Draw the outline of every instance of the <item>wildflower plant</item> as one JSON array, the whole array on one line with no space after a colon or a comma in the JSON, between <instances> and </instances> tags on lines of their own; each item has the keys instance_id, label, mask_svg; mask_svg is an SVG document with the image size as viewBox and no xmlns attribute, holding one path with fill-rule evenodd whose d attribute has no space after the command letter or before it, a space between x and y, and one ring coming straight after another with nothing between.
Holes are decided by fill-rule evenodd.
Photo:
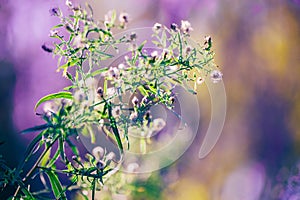
<instances>
[{"instance_id":1,"label":"wildflower plant","mask_svg":"<svg viewBox=\"0 0 300 200\"><path fill-rule=\"evenodd\" d=\"M11 169L6 166L4 161L0 160L1 174L0 184L3 191L8 184L15 186L16 190L12 198L19 199L39 199L45 196L58 199L66 199L68 191L77 191L87 198L89 192L94 200L96 190L101 190L108 179L113 179L113 174L119 169L123 153L129 148L138 148L130 144L130 131L140 135L139 153L147 153L147 139L155 132L161 131L167 124L163 119L152 117L151 108L156 105L162 105L181 120L181 115L174 110L177 95L174 88L179 86L185 88L188 93L196 94L197 85L202 84L207 77L216 83L222 79L222 74L213 62L214 56L211 37L206 36L203 44L197 44L190 39L190 33L193 29L188 21L182 21L180 26L173 23L170 28L158 23L146 30L152 31L150 38L140 42L138 33L134 31L115 34L114 33L126 28L130 18L127 13L119 13L112 11L105 15L104 20L96 20L93 16L93 10L90 5L82 6L75 6L69 1L65 1L70 13L66 15L58 8L52 8L49 13L59 19L60 23L50 29L50 36L53 40L52 45L43 45L42 49L58 58L58 66L57 71L62 73L63 77L70 81L70 85L59 92L45 96L37 102L34 110L46 123L24 130L23 133L40 132L30 143L22 161L17 168ZM80 146L80 135L87 136L91 139L91 143L95 143L98 132L105 134L107 138L115 144L120 154L119 158L112 152L108 152L105 147L96 147L93 151L86 153ZM39 178L44 185L45 189L41 191L31 191L29 186L30 180ZM35 159L33 166L27 172L24 167L29 161ZM62 177L68 177L69 181L68 185L63 185L61 181ZM120 50L126 46L126 53L120 56ZM39 108L43 103L44 109Z\"/></svg>"}]
</instances>

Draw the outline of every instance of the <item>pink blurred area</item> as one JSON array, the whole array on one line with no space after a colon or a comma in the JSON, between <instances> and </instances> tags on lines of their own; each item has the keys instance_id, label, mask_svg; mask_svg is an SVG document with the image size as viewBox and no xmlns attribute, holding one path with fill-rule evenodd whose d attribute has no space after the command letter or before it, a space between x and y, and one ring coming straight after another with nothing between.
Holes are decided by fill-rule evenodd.
<instances>
[{"instance_id":1,"label":"pink blurred area","mask_svg":"<svg viewBox=\"0 0 300 200\"><path fill-rule=\"evenodd\" d=\"M180 19L189 20L195 30L191 34L192 38L198 42L202 42L204 35L211 35L213 39L213 48L216 54L216 63L220 66L224 76L228 104L226 121L220 140L207 158L198 161L198 150L208 123L210 110L205 105L210 102L204 89L200 87L198 97L203 121L200 122L199 133L194 143L185 154L177 163L177 178L171 183L165 186L164 193L167 199L179 199L183 196L187 199L220 199L224 200L245 199L249 200L264 199L289 199L295 196L298 188L285 184L293 177L299 177L292 170L298 163L300 154L300 96L299 92L300 88L299 80L300 70L300 4L298 0L275 1L249 0L189 0L185 1L173 0L147 0L143 1L131 0L122 1L112 0L108 1L89 1L93 5L96 17L100 19L110 9L129 12L131 21L128 28L152 26L156 21L168 25L173 22L180 23ZM34 114L33 108L38 99L47 94L59 91L68 84L60 74L56 72L56 59L41 49L41 44L50 43L49 30L57 22L55 17L50 17L49 8L65 5L63 1L1 1L0 6L1 10L0 14L1 38L0 58L12 63L16 78L13 101L13 125L16 130L21 130L41 123L40 119ZM281 176L282 169L286 169L285 176Z\"/></svg>"}]
</instances>

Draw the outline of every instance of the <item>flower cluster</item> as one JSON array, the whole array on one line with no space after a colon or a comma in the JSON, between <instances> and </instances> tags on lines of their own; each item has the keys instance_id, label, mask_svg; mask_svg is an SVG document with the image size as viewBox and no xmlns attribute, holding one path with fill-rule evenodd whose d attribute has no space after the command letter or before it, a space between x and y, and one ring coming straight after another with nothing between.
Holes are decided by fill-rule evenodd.
<instances>
[{"instance_id":1,"label":"flower cluster","mask_svg":"<svg viewBox=\"0 0 300 200\"><path fill-rule=\"evenodd\" d=\"M140 152L147 153L147 145L152 135L163 131L168 125L164 119L152 116L151 108L159 104L179 116L175 111L176 98L175 87L182 87L193 94L197 94L197 85L202 84L209 77L208 81L215 83L221 82L223 76L213 61L212 41L210 37L206 36L203 44L196 44L190 38L190 34L193 29L189 21L182 20L180 26L172 22L169 28L156 22L152 28L152 37L149 42L156 47L149 48L148 39L140 43L139 38L143 36L136 31L121 37L114 37L114 29L125 29L130 20L129 15L125 12L109 11L102 21L94 20L91 6L84 7L75 5L69 0L64 2L72 14L65 16L59 8L51 8L50 14L58 18L61 22L52 28L49 35L53 40L53 46L42 45L43 50L58 57L58 71L63 70L62 75L72 83L61 92L50 94L40 99L35 106L35 111L44 119L45 124L25 130L25 132L36 131L42 131L32 142L29 149L26 153L26 158L16 171L17 176L16 180L22 180L19 176L22 172L24 164L33 156L35 147L45 149L39 159L35 161L34 167L25 175L24 182L31 178L35 170L39 170L41 177L46 175L52 184L48 192L56 199L66 199L65 192L72 187L62 187L57 174L64 174L70 177L72 184L77 186L85 197L90 189L94 198L95 191L101 189L106 181L119 165L112 152L106 152L105 147L97 147L83 159L78 147L79 136L89 137L94 144L98 133L103 134L116 145L122 156L126 149L124 144L128 143L126 148L137 148L129 145L130 134L134 133L137 138L141 138ZM33 197L28 189L19 184L15 193L14 197ZM119 55L120 46L128 46L128 50L125 54ZM134 171L139 167L136 163L127 166L129 171ZM66 165L62 170L56 166L58 160ZM38 110L39 106L44 103L43 111ZM67 152L66 148L71 148L71 156ZM107 62L103 61L116 60L119 62ZM48 188L46 183L44 188ZM44 178L40 179L44 182Z\"/></svg>"}]
</instances>

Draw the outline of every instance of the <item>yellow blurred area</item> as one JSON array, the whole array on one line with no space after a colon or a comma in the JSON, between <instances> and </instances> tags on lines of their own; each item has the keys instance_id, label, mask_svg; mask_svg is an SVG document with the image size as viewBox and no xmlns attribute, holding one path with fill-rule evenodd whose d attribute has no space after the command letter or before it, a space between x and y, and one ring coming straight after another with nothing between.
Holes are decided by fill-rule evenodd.
<instances>
[{"instance_id":1,"label":"yellow blurred area","mask_svg":"<svg viewBox=\"0 0 300 200\"><path fill-rule=\"evenodd\" d=\"M200 182L200 181L187 178L182 178L177 182L171 185L167 188L165 190L166 199L175 200L189 199L206 200L210 200L211 198L208 192L208 188Z\"/></svg>"}]
</instances>

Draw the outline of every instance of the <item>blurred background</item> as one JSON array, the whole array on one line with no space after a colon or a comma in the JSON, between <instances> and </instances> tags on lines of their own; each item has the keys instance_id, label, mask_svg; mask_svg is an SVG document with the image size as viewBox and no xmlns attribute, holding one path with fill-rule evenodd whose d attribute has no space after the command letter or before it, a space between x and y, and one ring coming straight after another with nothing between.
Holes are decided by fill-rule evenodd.
<instances>
[{"instance_id":1,"label":"blurred background","mask_svg":"<svg viewBox=\"0 0 300 200\"><path fill-rule=\"evenodd\" d=\"M180 20L189 20L195 30L190 34L194 40L202 43L205 34L213 38L213 49L216 54L215 61L220 67L224 75L227 98L227 116L221 137L212 152L204 159L198 160L199 145L208 126L210 112L208 96L204 86L198 89L199 106L201 110L201 120L198 134L191 147L175 164L154 174L152 178L142 183L137 181L137 185L145 189L132 193L133 199L160 199L223 200L288 199L300 200L300 85L299 81L300 71L300 0L294 0L145 0L141 1L133 0L120 1L116 0L89 1L93 6L96 18L101 19L111 9L128 12L130 16L129 28L151 26L156 22L168 25L173 22L180 24ZM64 1L36 0L29 1L19 0L12 1L0 0L0 7L0 143L0 152L11 167L16 166L32 136L21 136L18 131L42 123L32 110L37 100L47 94L61 90L67 83L56 70L56 61L53 56L41 50L41 45L49 43L49 29L58 22L56 18L50 16L49 8L64 5ZM75 1L78 5L82 1Z\"/></svg>"}]
</instances>

